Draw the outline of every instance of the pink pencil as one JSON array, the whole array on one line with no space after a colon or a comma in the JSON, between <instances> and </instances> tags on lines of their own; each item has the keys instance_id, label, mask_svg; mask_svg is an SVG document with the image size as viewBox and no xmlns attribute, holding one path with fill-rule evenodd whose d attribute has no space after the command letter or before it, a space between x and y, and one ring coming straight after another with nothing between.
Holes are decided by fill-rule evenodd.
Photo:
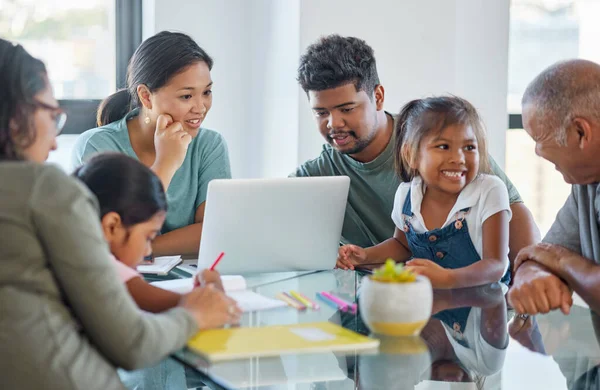
<instances>
[{"instance_id":1,"label":"pink pencil","mask_svg":"<svg viewBox=\"0 0 600 390\"><path fill-rule=\"evenodd\" d=\"M212 272L224 256L226 254L223 252L221 252L219 256L217 258L213 264L210 268L210 269Z\"/></svg>"},{"instance_id":2,"label":"pink pencil","mask_svg":"<svg viewBox=\"0 0 600 390\"><path fill-rule=\"evenodd\" d=\"M353 313L356 313L357 311L357 305L358 304L349 302L330 293L329 292L329 297L334 298L340 302L346 305L349 310Z\"/></svg>"},{"instance_id":3,"label":"pink pencil","mask_svg":"<svg viewBox=\"0 0 600 390\"><path fill-rule=\"evenodd\" d=\"M348 304L342 300L334 296L327 292L323 291L322 293L321 291L321 295L335 303L337 306L338 304L339 309L345 312L348 310Z\"/></svg>"}]
</instances>

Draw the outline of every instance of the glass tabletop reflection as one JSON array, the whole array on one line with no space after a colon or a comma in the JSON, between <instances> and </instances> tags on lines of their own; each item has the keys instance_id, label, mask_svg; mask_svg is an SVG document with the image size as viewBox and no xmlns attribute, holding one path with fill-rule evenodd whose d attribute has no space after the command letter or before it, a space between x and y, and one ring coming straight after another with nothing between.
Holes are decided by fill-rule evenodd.
<instances>
[{"instance_id":1,"label":"glass tabletop reflection","mask_svg":"<svg viewBox=\"0 0 600 390\"><path fill-rule=\"evenodd\" d=\"M372 334L360 318L360 307L356 314L339 311L323 304L318 311L298 311L289 307L245 314L240 325L255 327L329 321L354 331L380 339L380 346L377 352L353 353L291 354L267 358L252 358L211 364L200 356L185 348L172 356L185 365L188 375L195 375L209 388L297 389L600 389L600 349L596 336L597 317L584 305L574 307L569 317L556 312L534 318L515 317L513 312L507 308L503 288L498 284L468 289L434 291L432 316L419 337L409 338L388 337ZM313 299L317 292L328 291L356 303L361 281L369 272L332 270L317 272L287 273L246 276L248 286L257 293L271 297L283 291L297 290Z\"/></svg>"}]
</instances>

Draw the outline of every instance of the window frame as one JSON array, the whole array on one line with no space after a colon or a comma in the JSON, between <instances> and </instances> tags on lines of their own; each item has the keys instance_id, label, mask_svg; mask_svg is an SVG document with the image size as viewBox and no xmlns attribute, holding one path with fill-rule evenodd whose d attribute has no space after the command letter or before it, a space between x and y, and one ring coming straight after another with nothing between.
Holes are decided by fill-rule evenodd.
<instances>
[{"instance_id":1,"label":"window frame","mask_svg":"<svg viewBox=\"0 0 600 390\"><path fill-rule=\"evenodd\" d=\"M128 63L135 50L142 43L143 19L143 0L115 0L115 7L116 73L116 90L124 88L126 84L126 76ZM97 99L65 99L58 101L69 117L62 134L79 134L96 125L95 114L101 100ZM523 129L522 114L508 114L508 130ZM93 123L89 118L92 111L94 119Z\"/></svg>"},{"instance_id":2,"label":"window frame","mask_svg":"<svg viewBox=\"0 0 600 390\"><path fill-rule=\"evenodd\" d=\"M143 0L115 0L115 25L116 61L115 65L116 69L116 90L124 88L126 83L126 75L128 63L135 50L142 43L142 6ZM61 134L80 134L87 130L96 126L96 112L102 100L98 99L62 99L58 102L68 115L68 120Z\"/></svg>"},{"instance_id":3,"label":"window frame","mask_svg":"<svg viewBox=\"0 0 600 390\"><path fill-rule=\"evenodd\" d=\"M116 47L116 90L124 88L126 84L126 77L128 62L135 51L142 41L142 29L143 21L142 4L143 0L115 0L115 11L116 23L115 27Z\"/></svg>"},{"instance_id":4,"label":"window frame","mask_svg":"<svg viewBox=\"0 0 600 390\"><path fill-rule=\"evenodd\" d=\"M518 129L523 129L522 114L509 114L508 117L508 121L509 125L508 128L509 130Z\"/></svg>"}]
</instances>

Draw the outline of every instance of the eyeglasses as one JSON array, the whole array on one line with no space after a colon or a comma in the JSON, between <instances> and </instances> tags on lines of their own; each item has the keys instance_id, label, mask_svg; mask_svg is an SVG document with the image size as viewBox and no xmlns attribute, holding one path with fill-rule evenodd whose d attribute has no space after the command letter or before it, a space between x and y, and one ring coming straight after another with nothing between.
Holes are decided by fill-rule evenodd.
<instances>
[{"instance_id":1,"label":"eyeglasses","mask_svg":"<svg viewBox=\"0 0 600 390\"><path fill-rule=\"evenodd\" d=\"M55 116L54 118L56 130L56 134L59 135L62 131L66 123L67 118L67 114L59 107L50 105L36 100L34 104L36 106L43 109L49 110L54 112Z\"/></svg>"}]
</instances>

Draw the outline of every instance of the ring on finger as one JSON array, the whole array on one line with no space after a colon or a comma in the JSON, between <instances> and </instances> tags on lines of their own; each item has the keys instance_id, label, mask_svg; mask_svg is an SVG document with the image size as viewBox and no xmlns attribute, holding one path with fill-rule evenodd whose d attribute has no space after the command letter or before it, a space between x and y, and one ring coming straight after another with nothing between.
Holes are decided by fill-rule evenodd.
<instances>
[{"instance_id":1,"label":"ring on finger","mask_svg":"<svg viewBox=\"0 0 600 390\"><path fill-rule=\"evenodd\" d=\"M529 318L530 317L529 314L517 314L517 318L518 318L524 321L527 321Z\"/></svg>"}]
</instances>

